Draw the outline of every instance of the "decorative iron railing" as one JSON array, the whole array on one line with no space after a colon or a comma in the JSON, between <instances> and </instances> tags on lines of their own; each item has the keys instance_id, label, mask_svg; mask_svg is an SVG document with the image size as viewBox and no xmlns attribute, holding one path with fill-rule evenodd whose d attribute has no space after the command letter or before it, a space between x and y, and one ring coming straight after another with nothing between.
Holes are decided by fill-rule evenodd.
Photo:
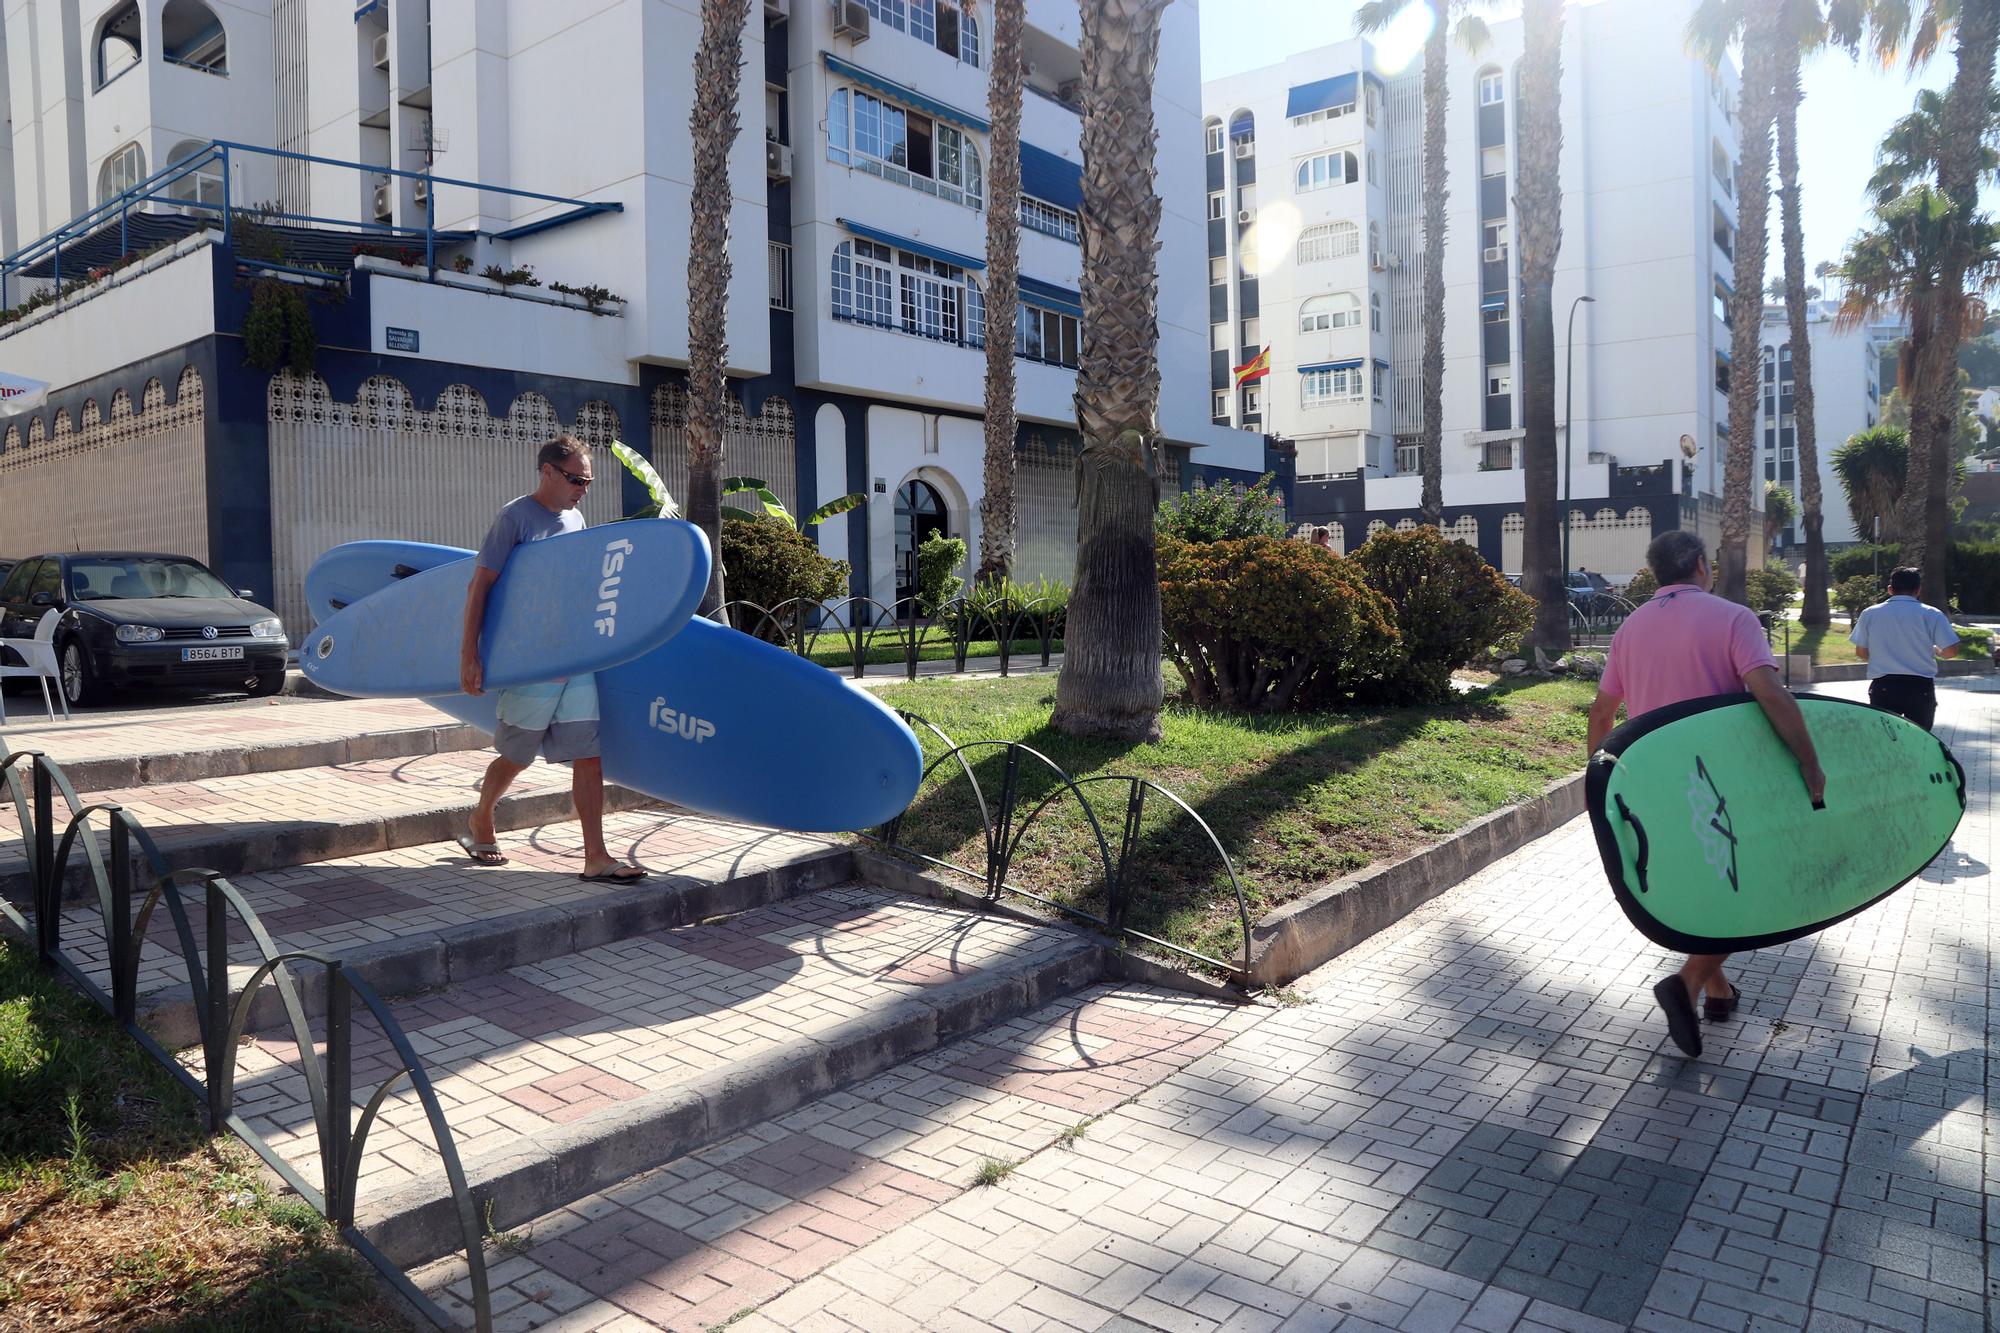
<instances>
[{"instance_id":1,"label":"decorative iron railing","mask_svg":"<svg viewBox=\"0 0 2000 1333\"><path fill-rule=\"evenodd\" d=\"M425 1066L380 994L338 958L314 951L279 949L238 889L213 869L169 869L156 843L142 824L115 803L83 804L62 768L40 751L7 752L0 769L18 817L30 875L32 920L0 897L0 913L33 940L38 956L111 1014L122 1029L187 1087L202 1107L210 1133L232 1130L440 1329L457 1326L355 1226L356 1190L370 1131L388 1098L407 1080L423 1107L452 1190L465 1243L477 1330L492 1329L491 1306L479 1222L452 1134ZM320 1163L319 1186L306 1181L234 1108L236 1057L260 989L270 981L288 1020L314 1116ZM137 1010L138 974L152 916L163 900L171 916L199 1031L204 1066L198 1078L139 1025ZM72 855L82 847L105 933L111 994L63 948L63 901ZM354 1005L357 1000L372 1014L398 1065L371 1095L357 1122L353 1115ZM326 1013L323 1070L291 966L324 968ZM230 982L230 916L240 921L256 947L258 964L232 998ZM198 942L181 885L201 885L205 949ZM152 881L134 915L134 850ZM69 812L58 838L54 800L59 793ZM108 857L92 821L104 820Z\"/></svg>"},{"instance_id":2,"label":"decorative iron railing","mask_svg":"<svg viewBox=\"0 0 2000 1333\"><path fill-rule=\"evenodd\" d=\"M906 597L890 605L865 596L829 600L791 599L769 608L749 601L732 601L719 608L712 618L806 657L840 659L830 669L850 671L857 680L883 648L893 649L913 681L923 660L951 660L955 671L965 671L972 643L996 642L1000 674L1009 675L1016 656L1036 658L1043 669L1049 666L1066 623L1066 603L1058 599L956 599L926 616L918 598ZM926 652L949 648L949 657L926 658Z\"/></svg>"}]
</instances>

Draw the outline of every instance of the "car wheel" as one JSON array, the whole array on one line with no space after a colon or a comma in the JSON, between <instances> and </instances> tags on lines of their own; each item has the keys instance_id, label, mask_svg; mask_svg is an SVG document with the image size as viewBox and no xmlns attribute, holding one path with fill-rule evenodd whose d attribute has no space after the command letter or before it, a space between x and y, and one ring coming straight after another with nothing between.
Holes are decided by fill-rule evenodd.
<instances>
[{"instance_id":1,"label":"car wheel","mask_svg":"<svg viewBox=\"0 0 2000 1333\"><path fill-rule=\"evenodd\" d=\"M72 707L95 703L101 693L90 666L88 656L78 640L71 638L63 641L59 651L60 686L67 701Z\"/></svg>"},{"instance_id":2,"label":"car wheel","mask_svg":"<svg viewBox=\"0 0 2000 1333\"><path fill-rule=\"evenodd\" d=\"M248 690L249 696L253 698L271 697L282 692L286 681L286 674L282 669L274 672L258 673Z\"/></svg>"}]
</instances>

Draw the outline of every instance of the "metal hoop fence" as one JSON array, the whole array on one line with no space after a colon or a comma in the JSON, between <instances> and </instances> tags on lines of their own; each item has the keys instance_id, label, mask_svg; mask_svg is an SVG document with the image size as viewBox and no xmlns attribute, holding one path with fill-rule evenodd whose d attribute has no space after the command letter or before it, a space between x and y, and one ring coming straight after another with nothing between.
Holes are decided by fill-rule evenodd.
<instances>
[{"instance_id":1,"label":"metal hoop fence","mask_svg":"<svg viewBox=\"0 0 2000 1333\"><path fill-rule=\"evenodd\" d=\"M791 599L769 607L743 599L727 602L711 618L861 679L869 665L903 664L907 679L917 680L921 661L948 659L926 657L928 650L948 649L954 671L965 671L973 643L996 642L1000 675L1009 675L1017 657L1037 658L1040 668L1049 667L1065 628L1066 600L1040 597L1024 599L961 596L927 613L920 599L909 596L889 605L873 598Z\"/></svg>"}]
</instances>

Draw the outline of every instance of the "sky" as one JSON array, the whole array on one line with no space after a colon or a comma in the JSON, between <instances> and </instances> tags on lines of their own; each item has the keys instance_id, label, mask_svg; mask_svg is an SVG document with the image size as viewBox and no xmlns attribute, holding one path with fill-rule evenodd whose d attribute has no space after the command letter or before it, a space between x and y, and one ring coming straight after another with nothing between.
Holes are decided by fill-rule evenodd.
<instances>
[{"instance_id":1,"label":"sky","mask_svg":"<svg viewBox=\"0 0 2000 1333\"><path fill-rule=\"evenodd\" d=\"M1874 149L1892 122L1909 111L1920 87L1942 88L1950 79L1949 51L1911 79L1902 68L1883 70L1866 57L1858 64L1839 52L1819 55L1807 66L1803 81L1805 99L1800 118L1800 167L1807 274L1822 260L1839 262L1844 245L1866 223L1865 183L1873 168ZM1221 77L1277 63L1288 56L1353 37L1353 0L1209 0L1200 7L1203 77ZM1771 274L1782 271L1775 202L1771 230ZM1422 41L1421 28L1412 40Z\"/></svg>"}]
</instances>

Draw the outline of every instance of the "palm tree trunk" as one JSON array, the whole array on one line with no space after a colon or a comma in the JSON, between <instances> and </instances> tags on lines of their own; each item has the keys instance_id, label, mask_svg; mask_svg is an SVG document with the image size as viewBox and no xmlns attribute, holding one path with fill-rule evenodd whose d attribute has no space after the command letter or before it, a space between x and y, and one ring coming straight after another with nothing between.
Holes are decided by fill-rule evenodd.
<instances>
[{"instance_id":1,"label":"palm tree trunk","mask_svg":"<svg viewBox=\"0 0 2000 1333\"><path fill-rule=\"evenodd\" d=\"M720 540L720 484L723 473L726 417L727 302L731 273L729 246L731 205L728 156L739 129L738 103L744 32L751 0L701 0L702 24L694 71L695 94L689 121L693 161L691 226L688 268L689 366L688 436L689 472L684 516L706 534L714 557L710 585L700 605L701 615L711 614L725 602Z\"/></svg>"},{"instance_id":2,"label":"palm tree trunk","mask_svg":"<svg viewBox=\"0 0 2000 1333\"><path fill-rule=\"evenodd\" d=\"M1020 165L1020 128L1025 71L1023 0L995 0L990 60L989 115L992 124L988 181L984 452L984 491L980 504L981 526L978 581L1004 578L1010 570L1016 543L1017 521L1015 482L1017 420L1015 406L1015 334L1018 304Z\"/></svg>"},{"instance_id":3,"label":"palm tree trunk","mask_svg":"<svg viewBox=\"0 0 2000 1333\"><path fill-rule=\"evenodd\" d=\"M1817 447L1810 336L1807 318L1796 121L1803 94L1800 79L1800 49L1789 37L1778 49L1774 107L1782 213L1782 242L1786 297L1795 386L1795 415L1800 507L1806 545L1802 625L1823 627L1829 623L1827 559L1823 539L1823 501Z\"/></svg>"},{"instance_id":4,"label":"palm tree trunk","mask_svg":"<svg viewBox=\"0 0 2000 1333\"><path fill-rule=\"evenodd\" d=\"M1424 203L1422 226L1424 257L1422 306L1423 330L1420 376L1422 422L1420 439L1421 511L1424 523L1442 527L1442 406L1445 302L1444 257L1448 188L1446 119L1449 91L1446 13L1436 16L1426 42L1423 87L1425 113L1422 148Z\"/></svg>"},{"instance_id":5,"label":"palm tree trunk","mask_svg":"<svg viewBox=\"0 0 2000 1333\"><path fill-rule=\"evenodd\" d=\"M1569 610L1560 570L1556 483L1555 363L1552 294L1555 264L1561 245L1561 88L1562 0L1527 0L1523 7L1524 54L1519 67L1519 186L1515 203L1520 245L1520 286L1524 444L1523 587L1538 603L1531 641L1539 650L1560 651L1569 645Z\"/></svg>"},{"instance_id":6,"label":"palm tree trunk","mask_svg":"<svg viewBox=\"0 0 2000 1333\"><path fill-rule=\"evenodd\" d=\"M1739 603L1747 603L1746 584L1761 356L1761 334L1767 252L1774 93L1778 46L1782 33L1781 6L1761 3L1745 6L1739 130L1740 155L1737 173L1737 230L1735 239L1731 353L1728 401L1728 450L1725 461L1721 538L1717 564L1720 575L1719 594Z\"/></svg>"},{"instance_id":7,"label":"palm tree trunk","mask_svg":"<svg viewBox=\"0 0 2000 1333\"><path fill-rule=\"evenodd\" d=\"M1162 627L1154 536L1159 381L1156 259L1161 202L1155 186L1156 129L1152 98L1162 12L1170 0L1083 0L1081 8L1082 112L1082 343L1075 404L1084 444L1078 466L1078 556L1052 725L1068 734L1152 741L1160 736Z\"/></svg>"}]
</instances>

